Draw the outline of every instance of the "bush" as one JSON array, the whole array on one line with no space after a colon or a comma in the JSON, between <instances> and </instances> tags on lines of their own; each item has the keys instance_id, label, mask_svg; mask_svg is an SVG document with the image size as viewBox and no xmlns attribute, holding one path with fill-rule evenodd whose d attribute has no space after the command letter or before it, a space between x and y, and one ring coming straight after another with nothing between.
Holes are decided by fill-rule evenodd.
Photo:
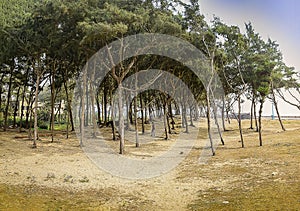
<instances>
[{"instance_id":1,"label":"bush","mask_svg":"<svg viewBox=\"0 0 300 211\"><path fill-rule=\"evenodd\" d=\"M48 129L48 123L43 121L39 121L41 122L38 122L38 127L41 129Z\"/></svg>"}]
</instances>

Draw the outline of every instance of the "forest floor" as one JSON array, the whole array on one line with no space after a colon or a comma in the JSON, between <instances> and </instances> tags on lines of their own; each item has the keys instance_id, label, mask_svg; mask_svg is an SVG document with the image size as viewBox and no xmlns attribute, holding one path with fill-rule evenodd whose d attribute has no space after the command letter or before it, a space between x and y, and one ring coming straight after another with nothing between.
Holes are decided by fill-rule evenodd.
<instances>
[{"instance_id":1,"label":"forest floor","mask_svg":"<svg viewBox=\"0 0 300 211\"><path fill-rule=\"evenodd\" d=\"M26 133L19 133L13 130L0 133L0 210L162 210L300 210L300 120L283 120L287 131L281 131L278 121L274 120L263 120L263 146L259 148L258 134L249 128L249 120L243 120L245 148L241 148L236 121L232 119L232 123L227 125L228 131L223 133L225 144L217 147L216 156L210 157L206 163L199 163L199 159L203 146L202 142L206 137L200 134L192 150L180 164L168 173L149 179L136 180L119 178L99 169L86 155L80 147L74 132L69 139L65 139L64 131L56 131L54 143L50 142L47 131L42 131L36 149L31 148L32 142L26 138ZM126 156L155 156L158 150L167 150L175 141L176 135L172 135L170 140L166 141L159 134L154 143L143 144L138 150L132 142L126 142ZM205 130L205 122L200 122L200 127L190 128L191 132ZM118 145L117 141L106 140L109 144L117 149ZM110 139L109 128L102 128L104 134ZM139 137L149 136L149 132Z\"/></svg>"}]
</instances>

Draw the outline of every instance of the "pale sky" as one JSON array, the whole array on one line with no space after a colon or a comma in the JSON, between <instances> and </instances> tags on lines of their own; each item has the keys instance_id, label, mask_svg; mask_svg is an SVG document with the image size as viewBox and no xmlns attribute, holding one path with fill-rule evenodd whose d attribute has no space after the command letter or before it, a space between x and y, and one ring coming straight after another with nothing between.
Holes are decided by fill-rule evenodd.
<instances>
[{"instance_id":1,"label":"pale sky","mask_svg":"<svg viewBox=\"0 0 300 211\"><path fill-rule=\"evenodd\" d=\"M211 21L214 15L220 17L222 21L229 25L238 25L242 29L244 29L244 23L250 21L256 31L265 39L269 37L273 40L277 41L283 54L285 63L289 66L295 67L297 71L300 71L300 52L299 54L300 46L300 0L200 0L201 13L205 15L207 21ZM300 116L300 111L293 107L289 106L285 103L279 101L279 107L281 115L295 115ZM264 115L271 115L272 111L271 103L267 102L264 111ZM244 112L249 112L249 105L245 104L243 107Z\"/></svg>"}]
</instances>

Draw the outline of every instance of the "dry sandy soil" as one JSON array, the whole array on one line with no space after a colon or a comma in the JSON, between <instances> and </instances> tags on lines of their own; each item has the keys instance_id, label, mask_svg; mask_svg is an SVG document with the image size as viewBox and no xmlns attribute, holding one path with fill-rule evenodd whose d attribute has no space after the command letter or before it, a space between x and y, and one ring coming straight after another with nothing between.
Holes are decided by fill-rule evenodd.
<instances>
[{"instance_id":1,"label":"dry sandy soil","mask_svg":"<svg viewBox=\"0 0 300 211\"><path fill-rule=\"evenodd\" d=\"M119 178L99 169L86 155L79 146L75 134L71 134L71 138L67 140L61 131L57 132L54 143L50 143L50 139L42 133L37 149L31 149L31 142L26 138L26 134L14 131L0 132L0 210L300 210L300 137L300 120L284 120L287 131L281 131L278 122L274 120L263 120L263 135L264 145L259 148L258 134L249 128L249 121L243 121L245 142L245 149L241 148L236 122L232 122L228 127L229 131L224 133L225 145L219 145L216 152L216 156L209 158L206 164L200 164L199 159L203 146L205 127L205 122L200 122L200 127L191 128L191 132L200 131L197 142L182 163L166 174L150 179L134 180ZM172 135L171 140L166 141L159 137L155 141L136 149L133 143L126 142L126 156L138 155L147 157L155 156L157 151L167 150L175 141L176 135ZM109 144L117 149L118 142L107 140ZM103 128L104 135L109 133L109 128ZM149 136L149 132L139 137Z\"/></svg>"}]
</instances>

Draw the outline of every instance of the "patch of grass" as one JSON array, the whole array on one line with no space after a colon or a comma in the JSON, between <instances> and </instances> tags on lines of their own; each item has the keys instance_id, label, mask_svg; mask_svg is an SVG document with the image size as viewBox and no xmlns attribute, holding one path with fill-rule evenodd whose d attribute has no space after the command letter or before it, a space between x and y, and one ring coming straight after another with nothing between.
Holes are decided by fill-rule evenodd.
<instances>
[{"instance_id":1,"label":"patch of grass","mask_svg":"<svg viewBox=\"0 0 300 211\"><path fill-rule=\"evenodd\" d=\"M228 192L222 191L217 191L213 189L209 190L206 194L199 194L199 199L195 201L188 206L189 210L299 210L300 206L300 186L295 186L289 183L270 182L267 182L257 185L250 191L246 189L241 188L237 188L233 190Z\"/></svg>"}]
</instances>

